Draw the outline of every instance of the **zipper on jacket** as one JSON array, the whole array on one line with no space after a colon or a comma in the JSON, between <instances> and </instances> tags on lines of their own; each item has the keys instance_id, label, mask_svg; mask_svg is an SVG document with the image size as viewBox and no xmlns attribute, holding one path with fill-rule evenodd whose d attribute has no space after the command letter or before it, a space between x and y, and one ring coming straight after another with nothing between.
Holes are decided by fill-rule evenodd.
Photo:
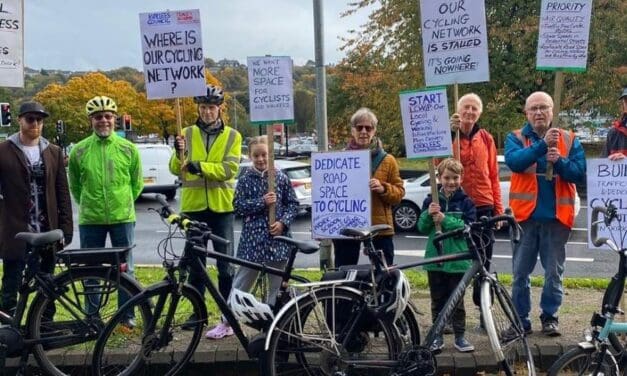
<instances>
[{"instance_id":1,"label":"zipper on jacket","mask_svg":"<svg viewBox=\"0 0 627 376\"><path fill-rule=\"evenodd\" d=\"M106 149L105 140L100 140L102 146L101 149L102 157L101 159L103 166L102 166L104 173L103 175L104 177L102 184L104 199L105 211L104 209L105 217L105 224L109 224L110 221L109 214L107 191L107 186L106 182L109 180L107 168L106 157Z\"/></svg>"}]
</instances>

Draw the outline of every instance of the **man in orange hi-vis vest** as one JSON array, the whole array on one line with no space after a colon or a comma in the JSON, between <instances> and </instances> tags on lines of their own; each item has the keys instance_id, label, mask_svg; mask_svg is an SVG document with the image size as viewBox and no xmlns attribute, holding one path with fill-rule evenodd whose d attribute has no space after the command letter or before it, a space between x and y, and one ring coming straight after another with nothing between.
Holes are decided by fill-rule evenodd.
<instances>
[{"instance_id":1,"label":"man in orange hi-vis vest","mask_svg":"<svg viewBox=\"0 0 627 376\"><path fill-rule=\"evenodd\" d=\"M558 312L562 302L563 294L562 280L565 260L565 249L574 221L576 183L584 180L586 165L584 151L579 141L572 132L552 126L551 121L553 117L553 100L546 92L534 92L527 98L524 110L527 120L522 128L508 134L505 146L505 161L513 172L511 181L509 203L524 232L519 243L513 247L513 279L512 294L513 300L526 332L531 333L530 313L531 309L530 282L530 275L533 271L538 257L545 272L545 280L540 301L542 329L542 333L548 336L560 335L558 324ZM547 162L553 162L554 178L548 181L545 175Z\"/></svg>"}]
</instances>

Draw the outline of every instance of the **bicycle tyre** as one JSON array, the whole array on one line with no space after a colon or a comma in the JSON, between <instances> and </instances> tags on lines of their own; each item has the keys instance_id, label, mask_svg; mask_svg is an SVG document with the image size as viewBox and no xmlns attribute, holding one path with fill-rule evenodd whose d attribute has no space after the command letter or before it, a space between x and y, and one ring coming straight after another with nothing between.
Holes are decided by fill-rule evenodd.
<instances>
[{"instance_id":1,"label":"bicycle tyre","mask_svg":"<svg viewBox=\"0 0 627 376\"><path fill-rule=\"evenodd\" d=\"M339 374L350 369L350 375L373 375L372 367L365 368L355 367L356 362L362 361L371 364L378 364L389 371L395 366L399 348L399 343L392 325L377 318L370 328L354 333L347 328L356 321L349 318L359 303L363 302L363 295L356 290L339 287L327 287L313 290L296 299L294 303L279 317L270 331L271 335L265 359L261 363L264 368L262 374L272 376L289 374L328 375Z\"/></svg>"},{"instance_id":2,"label":"bicycle tyre","mask_svg":"<svg viewBox=\"0 0 627 376\"><path fill-rule=\"evenodd\" d=\"M547 376L552 376L576 374L583 375L592 375L597 365L598 349L587 350L580 347L575 347L566 352L552 365L548 371ZM617 376L621 374L615 359L611 353L606 352L601 365L600 374L607 376Z\"/></svg>"},{"instance_id":3,"label":"bicycle tyre","mask_svg":"<svg viewBox=\"0 0 627 376\"><path fill-rule=\"evenodd\" d=\"M535 370L533 356L529 347L525 331L508 293L498 280L490 279L484 279L481 284L481 309L485 328L497 363L507 375L523 374L535 376Z\"/></svg>"},{"instance_id":4,"label":"bicycle tyre","mask_svg":"<svg viewBox=\"0 0 627 376\"><path fill-rule=\"evenodd\" d=\"M419 346L421 338L420 335L419 325L416 319L417 310L411 301L409 301L401 317L393 324L397 330L401 346L400 350L410 349L415 346Z\"/></svg>"},{"instance_id":5,"label":"bicycle tyre","mask_svg":"<svg viewBox=\"0 0 627 376\"><path fill-rule=\"evenodd\" d=\"M95 346L92 367L92 376L133 375L142 370L147 363L159 363L159 375L173 375L179 372L188 362L198 345L206 319L206 307L199 293L192 286L184 285L177 303L173 308L172 299L178 286L165 281L150 287L123 306L121 311L113 317L100 336ZM137 326L131 330L125 327L123 322L129 311L135 312L148 304L153 307L150 317L142 322L137 322ZM187 321L193 313L198 319L192 323ZM167 315L170 313L172 321L165 328ZM169 363L160 363L169 358ZM184 323L188 331L182 328Z\"/></svg>"},{"instance_id":6,"label":"bicycle tyre","mask_svg":"<svg viewBox=\"0 0 627 376\"><path fill-rule=\"evenodd\" d=\"M60 340L45 344L34 345L31 350L38 364L47 374L56 376L69 375L84 375L91 362L91 356L96 340L105 324L118 310L117 300L119 291L124 291L130 296L139 294L142 288L137 282L124 274L120 275L118 287L118 274L109 267L92 267L67 271L55 277L54 282L60 294L53 299L48 298L41 290L37 292L32 302L27 315L26 324L29 340L39 340L58 336ZM87 313L85 281L98 284L98 291L102 292L100 311L92 313ZM141 314L149 314L149 310L143 310ZM54 314L50 313L50 308L54 306Z\"/></svg>"}]
</instances>

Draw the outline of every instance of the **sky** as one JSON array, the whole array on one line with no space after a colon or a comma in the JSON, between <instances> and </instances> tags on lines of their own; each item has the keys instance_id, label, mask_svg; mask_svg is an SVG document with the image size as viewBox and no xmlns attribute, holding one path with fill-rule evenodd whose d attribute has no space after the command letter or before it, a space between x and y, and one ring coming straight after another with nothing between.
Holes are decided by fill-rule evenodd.
<instances>
[{"instance_id":1,"label":"sky","mask_svg":"<svg viewBox=\"0 0 627 376\"><path fill-rule=\"evenodd\" d=\"M296 65L303 65L309 60L315 60L313 17L313 0L99 0L24 0L25 66L35 69L57 69L77 71L111 70L128 65L142 71L141 44L139 25L139 13L173 10L199 9L201 15L203 52L205 56L217 61L224 58L237 60L245 64L247 56L291 56ZM367 21L368 12L362 11L348 17L341 18L340 13L348 9L347 0L322 0L324 28L324 58L326 64L338 63L345 54L339 50L342 43L339 37L348 35L348 30L357 29Z\"/></svg>"}]
</instances>

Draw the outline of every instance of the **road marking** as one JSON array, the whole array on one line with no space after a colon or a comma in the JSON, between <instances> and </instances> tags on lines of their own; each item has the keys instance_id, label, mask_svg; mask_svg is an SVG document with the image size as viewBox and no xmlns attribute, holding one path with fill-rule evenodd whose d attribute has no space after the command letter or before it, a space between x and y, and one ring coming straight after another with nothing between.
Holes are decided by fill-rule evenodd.
<instances>
[{"instance_id":1,"label":"road marking","mask_svg":"<svg viewBox=\"0 0 627 376\"><path fill-rule=\"evenodd\" d=\"M406 238L413 239L425 239L425 240L429 237L425 236L419 235L405 235ZM588 245L588 243L587 242L573 241L568 241L568 243L566 244L573 245ZM495 242L510 242L510 240L508 239L501 239L497 238Z\"/></svg>"},{"instance_id":2,"label":"road marking","mask_svg":"<svg viewBox=\"0 0 627 376\"><path fill-rule=\"evenodd\" d=\"M424 257L425 253L425 250L395 250L395 255L401 256L412 257ZM578 262L585 262L589 263L594 261L594 258L569 257L567 257L565 261ZM513 257L510 255L506 255L494 254L493 258L506 259L510 259Z\"/></svg>"},{"instance_id":3,"label":"road marking","mask_svg":"<svg viewBox=\"0 0 627 376\"><path fill-rule=\"evenodd\" d=\"M403 256L420 257L424 257L425 253L425 250L395 250L394 253L396 255Z\"/></svg>"}]
</instances>

